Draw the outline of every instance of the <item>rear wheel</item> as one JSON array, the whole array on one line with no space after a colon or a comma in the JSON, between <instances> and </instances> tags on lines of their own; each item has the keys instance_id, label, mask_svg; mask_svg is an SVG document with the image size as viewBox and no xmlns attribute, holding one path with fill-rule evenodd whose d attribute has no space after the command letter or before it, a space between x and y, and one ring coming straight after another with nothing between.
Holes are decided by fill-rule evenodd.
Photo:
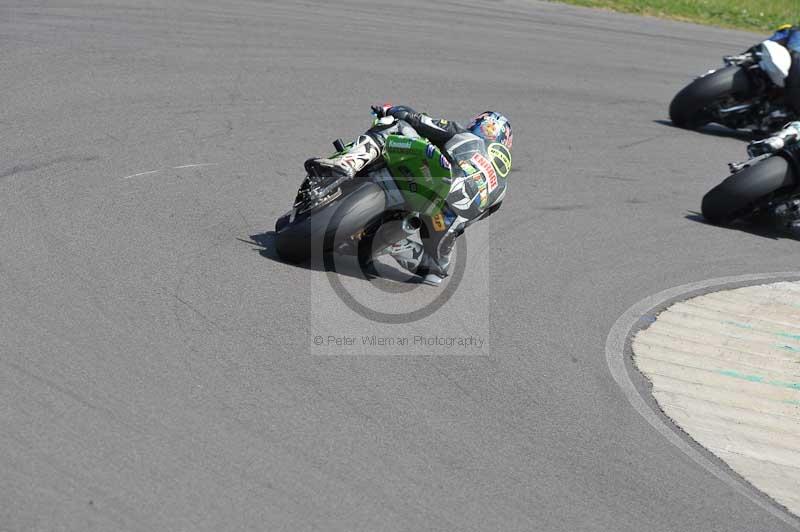
<instances>
[{"instance_id":1,"label":"rear wheel","mask_svg":"<svg viewBox=\"0 0 800 532\"><path fill-rule=\"evenodd\" d=\"M370 182L357 184L352 190L339 199L289 224L276 225L276 250L279 256L287 262L298 263L309 260L313 256L321 256L331 252L347 239L357 235L367 227L379 220L385 209L385 194L379 186Z\"/></svg>"},{"instance_id":2,"label":"rear wheel","mask_svg":"<svg viewBox=\"0 0 800 532\"><path fill-rule=\"evenodd\" d=\"M757 209L770 201L779 193L796 186L796 180L793 172L787 160L780 156L772 156L742 170L726 179L707 193L702 200L702 214L711 223L723 225L751 214Z\"/></svg>"},{"instance_id":3,"label":"rear wheel","mask_svg":"<svg viewBox=\"0 0 800 532\"><path fill-rule=\"evenodd\" d=\"M742 101L752 96L753 88L745 70L737 66L728 66L695 80L679 92L671 102L669 111L672 122L677 126L689 129L697 129L707 124L714 119L710 108L715 104L721 103L726 99L732 97Z\"/></svg>"}]
</instances>

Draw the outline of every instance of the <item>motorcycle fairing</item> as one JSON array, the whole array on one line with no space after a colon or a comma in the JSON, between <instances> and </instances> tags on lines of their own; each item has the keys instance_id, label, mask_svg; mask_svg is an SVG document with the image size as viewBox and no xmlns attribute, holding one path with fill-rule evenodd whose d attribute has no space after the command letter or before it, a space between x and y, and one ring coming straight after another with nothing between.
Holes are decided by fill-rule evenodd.
<instances>
[{"instance_id":1,"label":"motorcycle fairing","mask_svg":"<svg viewBox=\"0 0 800 532\"><path fill-rule=\"evenodd\" d=\"M452 175L450 163L438 148L423 138L412 138L400 135L389 135L386 140L384 151L384 158L391 173L410 210L433 216L441 210L449 191Z\"/></svg>"}]
</instances>

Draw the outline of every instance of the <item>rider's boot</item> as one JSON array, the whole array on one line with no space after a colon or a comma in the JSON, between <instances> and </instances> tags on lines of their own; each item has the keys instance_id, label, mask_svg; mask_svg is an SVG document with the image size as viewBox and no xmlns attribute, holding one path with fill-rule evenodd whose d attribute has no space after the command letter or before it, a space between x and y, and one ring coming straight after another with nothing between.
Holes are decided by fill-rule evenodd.
<instances>
[{"instance_id":1,"label":"rider's boot","mask_svg":"<svg viewBox=\"0 0 800 532\"><path fill-rule=\"evenodd\" d=\"M381 155L381 148L373 138L368 135L361 135L347 151L333 158L324 158L310 159L305 162L305 168L309 175L316 177L342 177L353 178L356 173L375 160Z\"/></svg>"},{"instance_id":2,"label":"rider's boot","mask_svg":"<svg viewBox=\"0 0 800 532\"><path fill-rule=\"evenodd\" d=\"M422 278L422 283L434 286L440 286L446 277L447 276L446 271L427 254L424 254L420 265L417 269L415 273Z\"/></svg>"},{"instance_id":3,"label":"rider's boot","mask_svg":"<svg viewBox=\"0 0 800 532\"><path fill-rule=\"evenodd\" d=\"M446 275L441 266L434 261L430 255L426 254L424 247L421 243L409 239L405 239L385 249L398 263L403 268L423 278L423 283L435 286L440 286Z\"/></svg>"},{"instance_id":4,"label":"rider's boot","mask_svg":"<svg viewBox=\"0 0 800 532\"><path fill-rule=\"evenodd\" d=\"M411 272L415 272L420 264L425 251L421 243L406 238L386 248L385 252L391 255L398 263L403 268Z\"/></svg>"},{"instance_id":5,"label":"rider's boot","mask_svg":"<svg viewBox=\"0 0 800 532\"><path fill-rule=\"evenodd\" d=\"M441 239L428 241L426 252L423 256L420 264L415 273L423 278L423 283L435 286L440 286L448 274L452 253L457 235L461 233L463 229L457 231L450 229Z\"/></svg>"}]
</instances>

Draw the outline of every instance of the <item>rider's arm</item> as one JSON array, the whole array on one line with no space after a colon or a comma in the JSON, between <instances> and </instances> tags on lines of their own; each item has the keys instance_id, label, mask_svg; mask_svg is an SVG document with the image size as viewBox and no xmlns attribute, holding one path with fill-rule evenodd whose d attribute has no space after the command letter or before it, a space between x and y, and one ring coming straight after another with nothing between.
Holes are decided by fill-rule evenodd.
<instances>
[{"instance_id":1,"label":"rider's arm","mask_svg":"<svg viewBox=\"0 0 800 532\"><path fill-rule=\"evenodd\" d=\"M426 138L434 144L441 148L449 140L455 135L467 131L456 123L441 119L434 119L422 113L418 113L406 106L394 106L387 110L387 114L396 118L396 119L405 121L415 129L419 135Z\"/></svg>"},{"instance_id":2,"label":"rider's arm","mask_svg":"<svg viewBox=\"0 0 800 532\"><path fill-rule=\"evenodd\" d=\"M413 113L403 120L407 122L421 135L429 140L440 148L455 135L466 131L467 130L459 125L459 124L442 119L434 119L426 115L419 113Z\"/></svg>"}]
</instances>

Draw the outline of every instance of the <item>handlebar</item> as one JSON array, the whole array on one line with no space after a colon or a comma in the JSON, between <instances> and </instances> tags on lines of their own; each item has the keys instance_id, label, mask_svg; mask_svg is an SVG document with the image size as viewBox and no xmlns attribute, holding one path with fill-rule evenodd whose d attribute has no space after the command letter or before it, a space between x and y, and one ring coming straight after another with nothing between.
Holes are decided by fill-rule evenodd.
<instances>
[{"instance_id":1,"label":"handlebar","mask_svg":"<svg viewBox=\"0 0 800 532\"><path fill-rule=\"evenodd\" d=\"M757 63L760 58L760 53L753 51L749 51L738 55L726 56L723 57L723 61L726 66L740 66L749 65Z\"/></svg>"}]
</instances>

